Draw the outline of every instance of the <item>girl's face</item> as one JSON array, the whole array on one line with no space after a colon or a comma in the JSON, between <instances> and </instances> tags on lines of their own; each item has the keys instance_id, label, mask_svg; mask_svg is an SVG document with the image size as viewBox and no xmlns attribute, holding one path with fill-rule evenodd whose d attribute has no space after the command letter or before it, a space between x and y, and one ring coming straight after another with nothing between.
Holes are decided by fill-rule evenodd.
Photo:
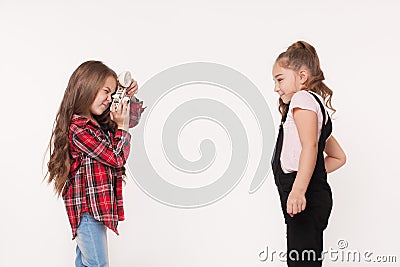
<instances>
[{"instance_id":1,"label":"girl's face","mask_svg":"<svg viewBox=\"0 0 400 267\"><path fill-rule=\"evenodd\" d=\"M298 73L293 70L286 68L280 67L279 63L275 63L273 67L272 73L274 82L275 82L275 86L274 91L278 93L280 97L285 104L288 104L295 93L304 88L304 80L301 76L301 71Z\"/></svg>"},{"instance_id":2,"label":"girl's face","mask_svg":"<svg viewBox=\"0 0 400 267\"><path fill-rule=\"evenodd\" d=\"M94 115L100 115L107 109L108 109L110 104L112 100L111 95L115 92L117 84L117 83L114 77L110 76L105 80L105 81L104 85L98 91L94 101L93 102L90 107L90 113Z\"/></svg>"}]
</instances>

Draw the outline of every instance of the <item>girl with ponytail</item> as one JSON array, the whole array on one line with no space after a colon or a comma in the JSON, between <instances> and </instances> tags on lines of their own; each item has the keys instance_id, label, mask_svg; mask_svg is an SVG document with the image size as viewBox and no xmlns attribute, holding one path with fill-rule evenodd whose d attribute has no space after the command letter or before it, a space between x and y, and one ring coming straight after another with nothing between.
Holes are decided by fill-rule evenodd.
<instances>
[{"instance_id":1,"label":"girl with ponytail","mask_svg":"<svg viewBox=\"0 0 400 267\"><path fill-rule=\"evenodd\" d=\"M54 126L49 145L50 151L50 158L48 164L48 183L54 182L54 188L57 195L63 198L72 230L72 237L77 241L75 266L108 266L107 240L106 229L109 228L118 234L117 228L118 222L124 220L124 214L122 198L122 183L125 172L124 165L129 155L130 149L130 138L129 127L131 115L131 125L136 125L143 111L142 104L134 96L138 88L135 80L127 90L127 96L117 110L114 103L110 109L112 95L115 91L117 86L117 76L115 72L99 61L88 61L83 63L75 70L71 76L55 120Z\"/></svg>"},{"instance_id":2,"label":"girl with ponytail","mask_svg":"<svg viewBox=\"0 0 400 267\"><path fill-rule=\"evenodd\" d=\"M272 167L281 202L281 206L287 228L287 266L322 266L323 232L327 226L332 207L332 194L327 179L327 174L334 171L344 165L346 160L345 154L338 142L332 135L332 123L326 107L335 112L331 102L333 91L324 84L324 75L320 67L319 59L314 47L303 41L298 41L277 57L272 72L275 85L275 90L279 95L279 110L282 116L279 132L272 161Z\"/></svg>"}]
</instances>

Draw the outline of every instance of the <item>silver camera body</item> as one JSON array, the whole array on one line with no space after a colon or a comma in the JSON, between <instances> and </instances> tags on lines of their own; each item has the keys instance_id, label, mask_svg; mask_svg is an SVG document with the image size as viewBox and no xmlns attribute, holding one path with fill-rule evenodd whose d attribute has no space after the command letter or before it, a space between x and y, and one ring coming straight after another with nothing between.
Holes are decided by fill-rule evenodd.
<instances>
[{"instance_id":1,"label":"silver camera body","mask_svg":"<svg viewBox=\"0 0 400 267\"><path fill-rule=\"evenodd\" d=\"M119 109L118 108L118 107L125 96L127 88L130 86L133 80L130 72L128 71L123 71L118 77L118 82L117 89L113 97L112 103L115 103L115 110ZM112 109L112 105L111 104L110 110Z\"/></svg>"}]
</instances>

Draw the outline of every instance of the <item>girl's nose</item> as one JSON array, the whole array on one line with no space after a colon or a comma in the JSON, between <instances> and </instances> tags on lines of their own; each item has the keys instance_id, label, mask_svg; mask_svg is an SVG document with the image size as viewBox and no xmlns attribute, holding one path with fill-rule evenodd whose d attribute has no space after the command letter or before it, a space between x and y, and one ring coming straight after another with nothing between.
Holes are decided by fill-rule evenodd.
<instances>
[{"instance_id":1,"label":"girl's nose","mask_svg":"<svg viewBox=\"0 0 400 267\"><path fill-rule=\"evenodd\" d=\"M274 91L277 92L280 90L279 86L276 84L274 88Z\"/></svg>"}]
</instances>

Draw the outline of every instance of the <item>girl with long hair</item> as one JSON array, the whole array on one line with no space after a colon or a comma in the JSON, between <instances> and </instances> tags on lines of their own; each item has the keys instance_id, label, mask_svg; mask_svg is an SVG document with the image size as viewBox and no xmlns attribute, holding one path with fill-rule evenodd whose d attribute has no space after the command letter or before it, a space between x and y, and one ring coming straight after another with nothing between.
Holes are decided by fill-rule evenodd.
<instances>
[{"instance_id":1,"label":"girl with long hair","mask_svg":"<svg viewBox=\"0 0 400 267\"><path fill-rule=\"evenodd\" d=\"M130 139L129 126L136 125L143 111L142 104L134 96L139 88L134 80L127 90L127 96L116 110L114 102L111 106L113 92L117 89L117 77L116 73L100 61L88 61L83 63L75 70L70 78L57 114L49 145L50 151L50 158L48 164L48 183L54 182L54 188L57 194L63 198L72 230L72 237L77 241L75 266L108 266L108 258L106 229L108 228L118 234L117 228L118 222L124 220L124 216L122 192L122 184L125 171L124 165L130 153Z\"/></svg>"},{"instance_id":2,"label":"girl with long hair","mask_svg":"<svg viewBox=\"0 0 400 267\"><path fill-rule=\"evenodd\" d=\"M324 84L324 77L315 48L304 41L298 41L290 46L287 50L279 55L274 64L272 73L275 84L275 90L279 95L279 110L282 116L279 132L272 161L272 167L281 202L281 206L287 228L287 266L322 266L323 231L327 226L332 207L332 193L327 180L327 174L334 171L344 165L346 160L345 154L338 142L332 135L332 123L326 107L335 112L331 104L332 90Z\"/></svg>"}]
</instances>

